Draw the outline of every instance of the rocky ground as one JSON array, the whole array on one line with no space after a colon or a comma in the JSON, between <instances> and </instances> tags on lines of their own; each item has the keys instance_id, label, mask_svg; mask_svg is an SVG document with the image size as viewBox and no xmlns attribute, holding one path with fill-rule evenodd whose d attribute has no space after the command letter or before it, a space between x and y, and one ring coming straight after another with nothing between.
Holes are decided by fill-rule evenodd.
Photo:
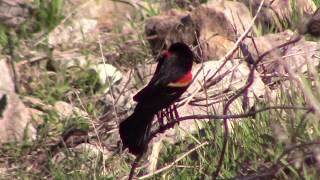
<instances>
[{"instance_id":1,"label":"rocky ground","mask_svg":"<svg viewBox=\"0 0 320 180\"><path fill-rule=\"evenodd\" d=\"M196 56L193 72L195 77L193 83L177 104L181 122L171 121L167 125L177 124L174 128L161 127L155 122L149 149L132 173L140 179L154 178L159 179L217 179L239 178L244 179L314 179L320 175L320 128L319 124L320 108L319 62L320 58L320 20L319 1L305 0L288 1L278 0L240 0L236 1L218 0L166 0L162 1L134 0L130 1L58 0L44 1L22 0L0 0L0 73L0 179L127 179L130 173L131 165L135 158L126 151L122 151L117 125L131 113L134 104L132 97L150 78L155 68L155 58L174 42L182 41L191 46Z\"/></svg>"}]
</instances>

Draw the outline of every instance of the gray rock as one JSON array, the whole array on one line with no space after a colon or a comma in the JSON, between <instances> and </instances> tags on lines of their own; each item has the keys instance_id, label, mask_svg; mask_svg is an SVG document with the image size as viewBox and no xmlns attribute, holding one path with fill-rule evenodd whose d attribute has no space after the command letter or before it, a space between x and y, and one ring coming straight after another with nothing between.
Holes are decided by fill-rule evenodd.
<instances>
[{"instance_id":1,"label":"gray rock","mask_svg":"<svg viewBox=\"0 0 320 180\"><path fill-rule=\"evenodd\" d=\"M196 30L196 25L194 21L191 17L189 12L183 11L177 12L179 11L171 11L165 15L161 15L152 17L146 21L145 29L145 33L148 41L151 47L151 49L154 55L158 55L163 49L167 49L171 44L175 42L182 41L188 44L196 44L196 38L195 34Z\"/></svg>"},{"instance_id":2,"label":"gray rock","mask_svg":"<svg viewBox=\"0 0 320 180\"><path fill-rule=\"evenodd\" d=\"M221 62L215 61L210 61L205 63L203 72L200 72L196 79L183 96L182 101L178 104L184 104L178 108L180 117L194 115L206 115L210 112L222 116L225 103L231 95L235 93L246 84L249 71L248 67L244 64L240 64L239 61L227 62L224 66L211 81L207 81L207 85L212 84L211 86L207 86L207 92L197 90L201 88L199 82L203 82L203 78L208 79L218 68L221 64ZM241 96L230 105L229 112L232 114L238 114L247 112L250 107L254 106L258 96L259 98L265 95L267 88L259 77L259 73L255 72L254 81L248 90L248 92ZM170 142L176 142L179 140L183 139L191 134L196 132L203 127L203 120L197 121L187 120L189 121L182 121L177 129L169 131L166 135ZM199 65L194 68L193 73L194 74L202 67ZM193 96L193 98L189 100L189 104L185 104L186 100ZM232 124L233 120L228 123Z\"/></svg>"},{"instance_id":3,"label":"gray rock","mask_svg":"<svg viewBox=\"0 0 320 180\"><path fill-rule=\"evenodd\" d=\"M200 5L190 12L184 11L177 11L173 10L164 15L155 16L146 21L145 32L153 53L156 55L160 53L162 49L164 49L174 42L182 41L187 44L195 46L196 56L200 62L201 59L205 61L209 60L218 59L224 56L229 49L232 48L236 39L249 25L252 19L250 12L242 3L231 1L219 2L213 1L207 4ZM255 27L252 28L255 32Z\"/></svg>"},{"instance_id":4,"label":"gray rock","mask_svg":"<svg viewBox=\"0 0 320 180\"><path fill-rule=\"evenodd\" d=\"M20 26L27 18L29 15L29 10L27 6L28 0L0 0L0 19L1 23L7 26L15 28Z\"/></svg>"},{"instance_id":5,"label":"gray rock","mask_svg":"<svg viewBox=\"0 0 320 180\"><path fill-rule=\"evenodd\" d=\"M56 50L54 51L53 52L53 57L51 61L48 63L52 63L50 64L55 69L68 69L76 67L79 68L85 68L89 66L87 65L98 63L99 57L94 56L90 54L88 55L84 55L79 52L67 51L62 51Z\"/></svg>"},{"instance_id":6,"label":"gray rock","mask_svg":"<svg viewBox=\"0 0 320 180\"><path fill-rule=\"evenodd\" d=\"M265 25L268 27L273 27L275 28L279 31L283 31L289 25L290 25L294 24L293 19L292 17L296 16L297 17L301 17L307 14L311 15L316 10L316 6L314 2L311 0L298 0L294 1L288 0L287 1L283 0L265 0L264 4L256 22L259 24ZM242 0L239 2L243 2L250 9L252 9L252 14L256 14L258 8L261 1L262 0ZM295 4L292 3L295 2Z\"/></svg>"},{"instance_id":7,"label":"gray rock","mask_svg":"<svg viewBox=\"0 0 320 180\"><path fill-rule=\"evenodd\" d=\"M84 117L88 117L88 114L84 111L83 111L76 107L72 106L72 105L62 101L59 101L54 104L54 110L57 111L57 112L61 118L67 118L71 117L75 115L79 115Z\"/></svg>"},{"instance_id":8,"label":"gray rock","mask_svg":"<svg viewBox=\"0 0 320 180\"><path fill-rule=\"evenodd\" d=\"M70 48L74 47L78 45L91 44L98 41L100 33L100 29L104 29L111 30L119 27L123 28L123 26L128 19L137 9L129 4L120 2L112 1L103 1L99 2L95 1L79 0L71 0L65 2L64 13L67 17L49 34L48 39L49 44L53 47L57 47ZM78 6L74 7L76 3Z\"/></svg>"},{"instance_id":9,"label":"gray rock","mask_svg":"<svg viewBox=\"0 0 320 180\"><path fill-rule=\"evenodd\" d=\"M115 67L110 64L97 64L99 65L95 65L91 66L91 69L95 71L98 75L100 83L103 87L105 87L103 91L106 93L109 91L111 86L114 86L121 81L122 77L122 75L120 71Z\"/></svg>"},{"instance_id":10,"label":"gray rock","mask_svg":"<svg viewBox=\"0 0 320 180\"><path fill-rule=\"evenodd\" d=\"M251 21L252 21L252 17L248 8L241 3L233 1L212 1L207 4L199 6L192 12L192 16L198 28L199 37L196 37L200 43L200 48L197 48L197 54L201 54L203 59L206 60L220 59L222 57L233 47L237 37L241 35L249 26ZM255 31L255 27L252 27L254 33Z\"/></svg>"},{"instance_id":11,"label":"gray rock","mask_svg":"<svg viewBox=\"0 0 320 180\"><path fill-rule=\"evenodd\" d=\"M35 139L36 135L36 131L31 122L32 118L31 114L19 98L19 97L14 91L14 84L11 77L9 69L5 60L3 58L0 62L0 70L1 74L0 87L0 99L2 99L1 107L0 128L0 143L5 143L11 141L22 141L25 136L30 139Z\"/></svg>"},{"instance_id":12,"label":"gray rock","mask_svg":"<svg viewBox=\"0 0 320 180\"><path fill-rule=\"evenodd\" d=\"M293 44L291 44L283 48L276 49L263 58L263 59L259 65L257 70L263 77L263 81L267 84L271 84L285 78L280 78L286 76L287 74L284 68L281 64L280 61L284 60L287 61L294 71L303 73L307 71L307 63L308 61L315 66L319 66L319 59L314 56L319 53L320 49L319 43L317 42L306 41L303 37L301 40ZM298 35L288 30L277 34L270 34L263 36L254 38L255 45L250 39L246 42L252 55L256 61L260 55L270 50L295 38Z\"/></svg>"}]
</instances>

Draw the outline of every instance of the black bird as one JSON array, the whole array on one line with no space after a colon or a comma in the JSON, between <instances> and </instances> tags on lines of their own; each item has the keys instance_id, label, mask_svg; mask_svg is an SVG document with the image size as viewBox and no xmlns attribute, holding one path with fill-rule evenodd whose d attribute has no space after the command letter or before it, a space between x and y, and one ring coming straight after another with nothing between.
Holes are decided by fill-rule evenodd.
<instances>
[{"instance_id":1,"label":"black bird","mask_svg":"<svg viewBox=\"0 0 320 180\"><path fill-rule=\"evenodd\" d=\"M120 123L119 131L123 144L124 148L128 148L131 153L135 155L141 155L145 152L147 148L151 125L155 114L165 108L167 108L177 100L186 90L192 81L192 75L191 71L194 57L192 52L186 44L178 42L171 45L168 50L163 53L158 59L158 64L152 78L148 84L133 97L137 104L132 115Z\"/></svg>"}]
</instances>

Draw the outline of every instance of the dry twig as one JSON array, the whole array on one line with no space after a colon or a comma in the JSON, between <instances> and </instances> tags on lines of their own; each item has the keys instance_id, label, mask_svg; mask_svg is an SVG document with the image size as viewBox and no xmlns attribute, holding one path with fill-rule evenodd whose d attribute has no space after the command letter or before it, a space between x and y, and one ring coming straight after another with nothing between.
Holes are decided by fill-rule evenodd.
<instances>
[{"instance_id":1,"label":"dry twig","mask_svg":"<svg viewBox=\"0 0 320 180\"><path fill-rule=\"evenodd\" d=\"M155 175L165 171L173 167L174 165L187 156L198 149L208 144L207 140L206 142L202 143L191 149L182 155L174 161L168 165L162 168L157 170L153 173L148 174L140 177L137 179L146 179L151 177Z\"/></svg>"}]
</instances>

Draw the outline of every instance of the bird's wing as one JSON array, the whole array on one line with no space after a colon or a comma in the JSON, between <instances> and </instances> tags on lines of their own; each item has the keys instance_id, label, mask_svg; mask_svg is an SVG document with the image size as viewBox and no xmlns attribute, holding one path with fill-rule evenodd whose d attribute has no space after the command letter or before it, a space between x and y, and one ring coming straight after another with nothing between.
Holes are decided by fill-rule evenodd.
<instances>
[{"instance_id":1,"label":"bird's wing","mask_svg":"<svg viewBox=\"0 0 320 180\"><path fill-rule=\"evenodd\" d=\"M176 56L172 55L171 57L162 61L161 65L158 64L156 71L149 83L141 90L134 96L134 100L138 102L142 100L149 99L147 100L154 98L164 91L165 87L166 89L170 83L178 80L184 76L185 72L180 71L174 64L176 61L172 58L177 58Z\"/></svg>"},{"instance_id":2,"label":"bird's wing","mask_svg":"<svg viewBox=\"0 0 320 180\"><path fill-rule=\"evenodd\" d=\"M142 95L143 97L145 93L146 95L149 90L150 92L150 87L153 83L158 77L159 72L161 68L161 67L165 60L165 56L163 54L159 56L156 61L158 62L156 69L153 75L153 76L148 84L136 94L134 95L133 100L137 102L139 102L142 97Z\"/></svg>"}]
</instances>

